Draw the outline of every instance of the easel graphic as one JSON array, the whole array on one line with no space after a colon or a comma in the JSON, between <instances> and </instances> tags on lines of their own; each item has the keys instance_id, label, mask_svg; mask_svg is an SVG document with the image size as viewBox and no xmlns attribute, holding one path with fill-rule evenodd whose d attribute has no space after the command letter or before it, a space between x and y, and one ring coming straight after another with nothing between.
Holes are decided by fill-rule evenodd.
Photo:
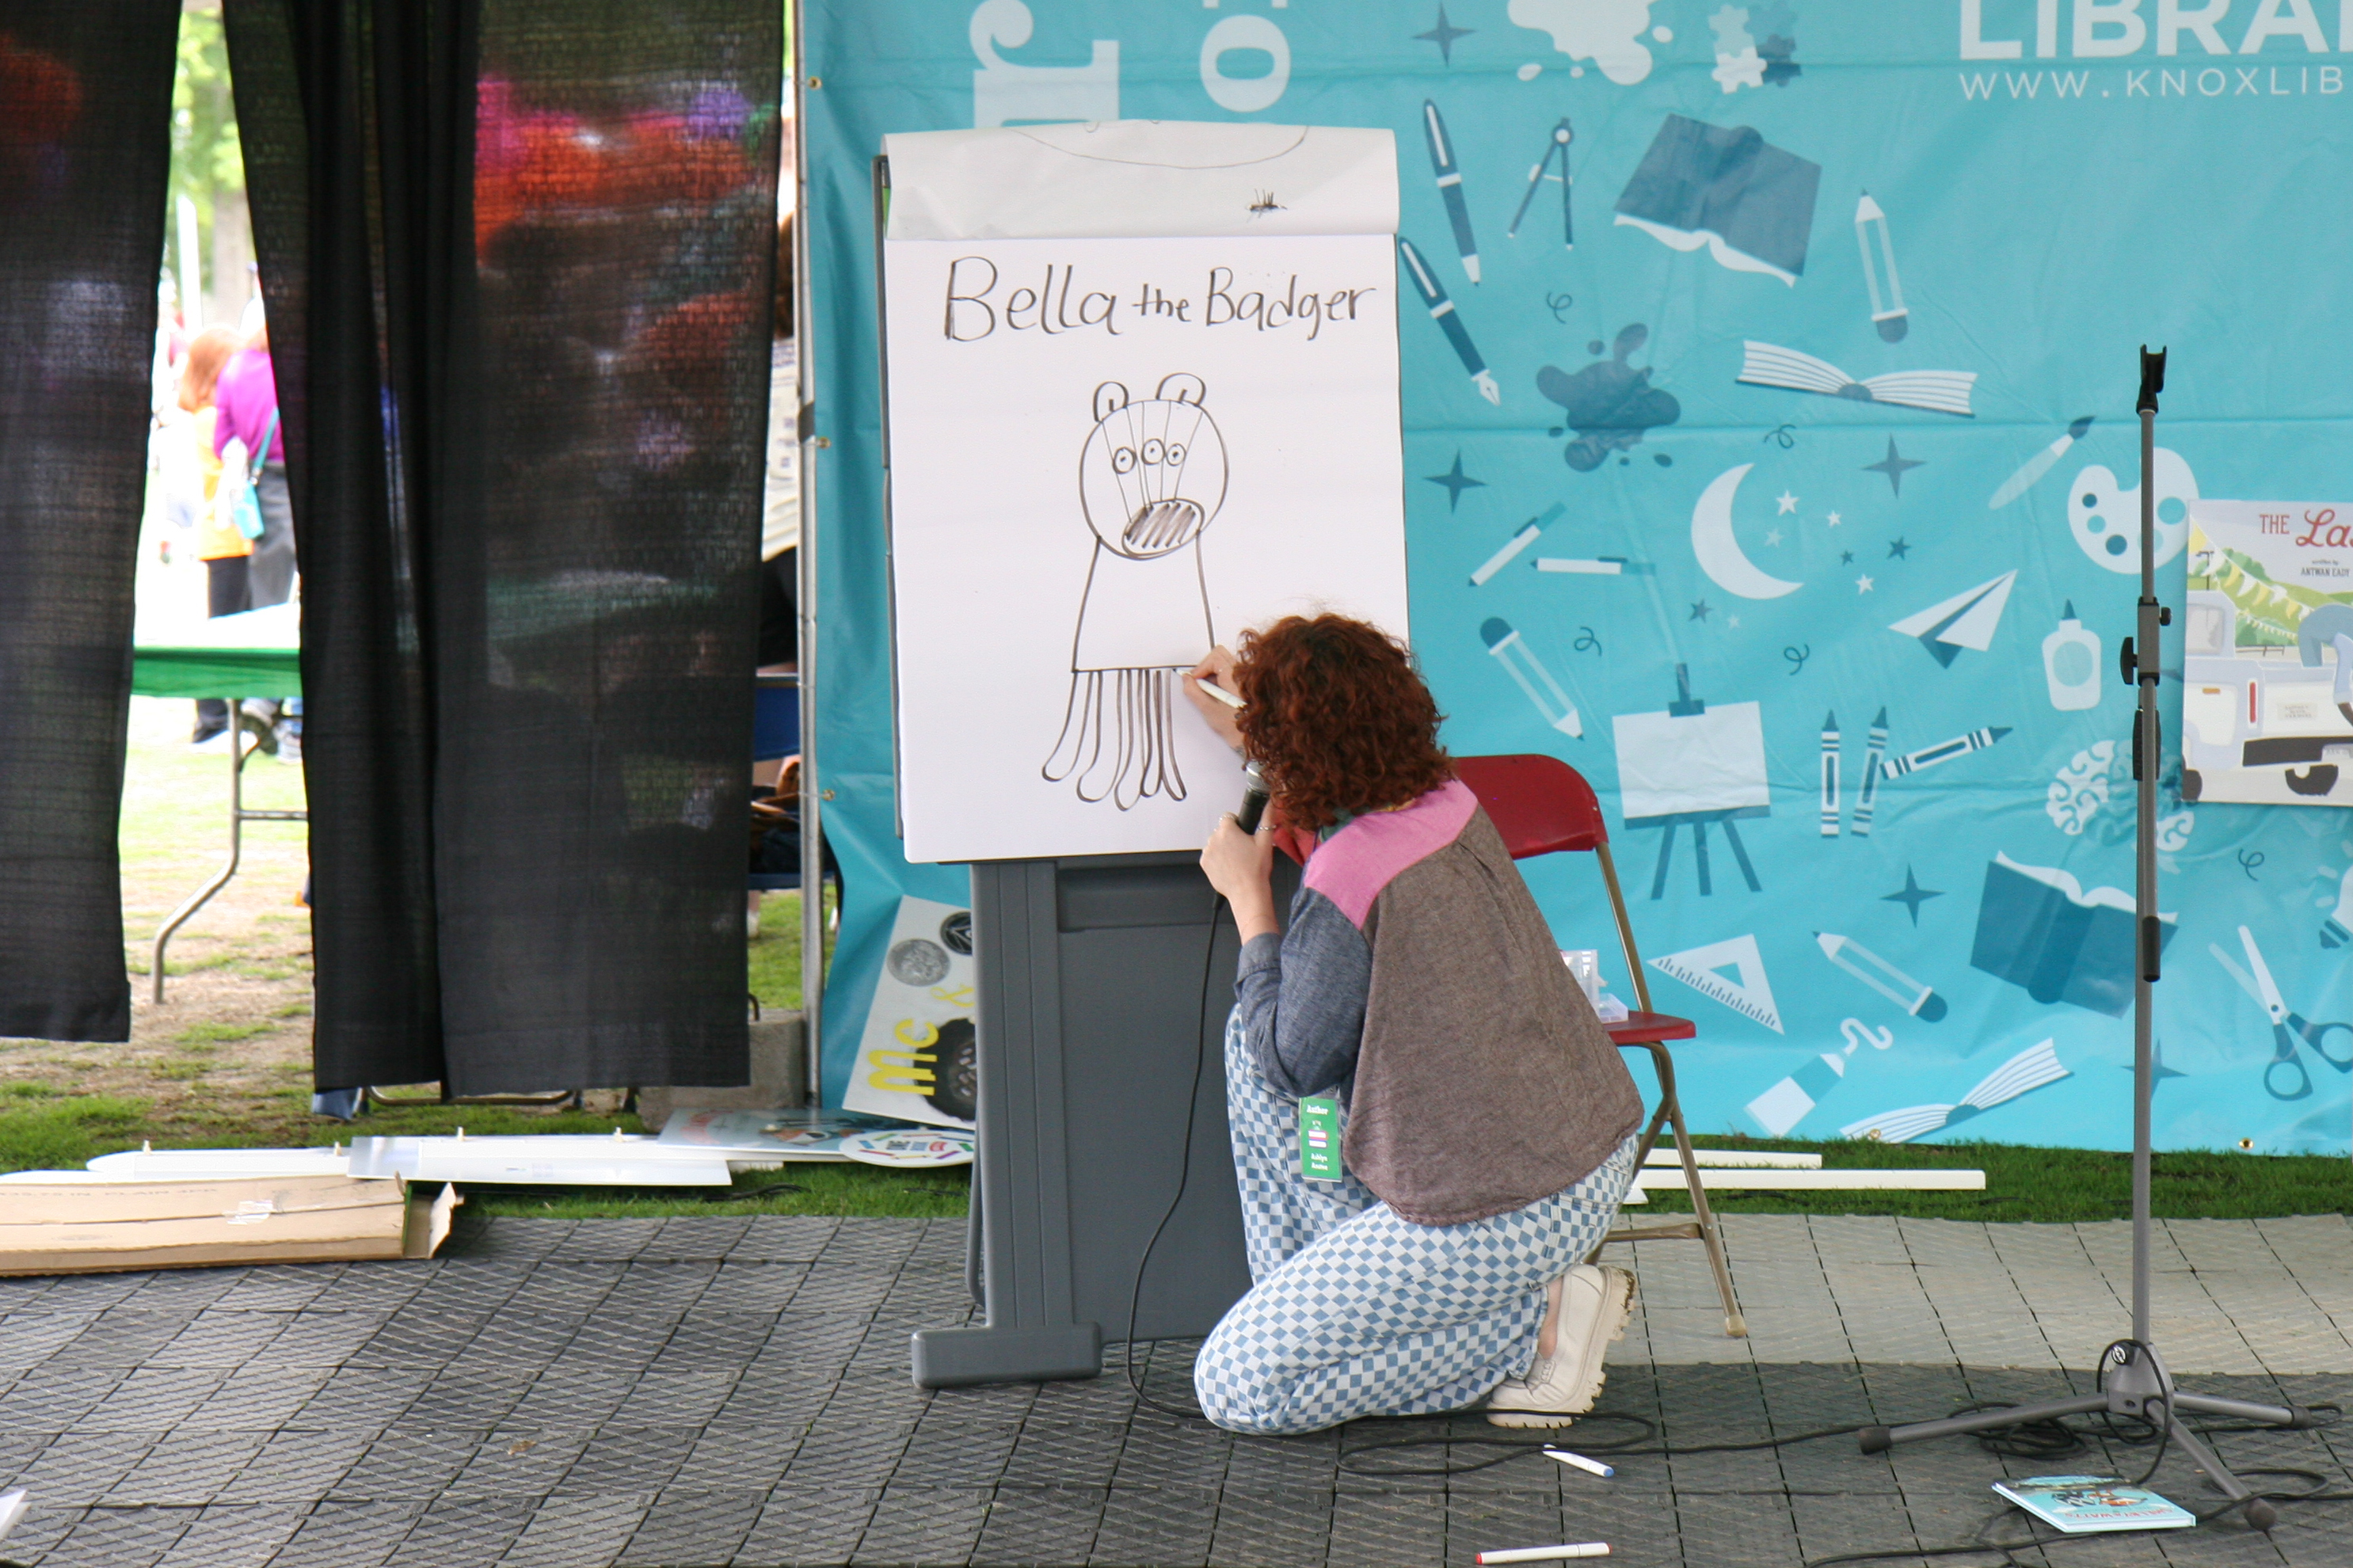
<instances>
[{"instance_id":1,"label":"easel graphic","mask_svg":"<svg viewBox=\"0 0 2353 1568\"><path fill-rule=\"evenodd\" d=\"M1737 820L1770 815L1759 706L1753 701L1715 708L1691 696L1687 666L1675 667L1679 698L1662 712L1620 715L1613 719L1624 819L1629 827L1660 827L1662 835L1650 895L1652 900L1662 899L1678 826L1690 826L1699 894L1712 896L1713 881L1706 836L1707 826L1718 824L1749 891L1762 889L1736 826Z\"/></svg>"}]
</instances>

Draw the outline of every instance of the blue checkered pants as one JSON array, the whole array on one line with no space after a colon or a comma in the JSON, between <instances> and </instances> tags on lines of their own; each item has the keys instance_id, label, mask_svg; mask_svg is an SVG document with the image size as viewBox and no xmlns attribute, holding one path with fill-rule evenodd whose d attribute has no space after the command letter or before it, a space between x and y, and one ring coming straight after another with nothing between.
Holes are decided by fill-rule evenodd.
<instances>
[{"instance_id":1,"label":"blue checkered pants","mask_svg":"<svg viewBox=\"0 0 2353 1568\"><path fill-rule=\"evenodd\" d=\"M1633 1175L1633 1136L1577 1185L1516 1211L1459 1226L1426 1226L1402 1219L1351 1175L1338 1183L1310 1183L1300 1173L1296 1103L1278 1098L1262 1081L1235 1021L1224 1037L1228 1109L1253 1289L1229 1310L1203 1345L1195 1364L1196 1394L1208 1418L1228 1430L1266 1435L1308 1433L1366 1415L1419 1415L1461 1408L1533 1362L1546 1306L1546 1287L1585 1258L1605 1233Z\"/></svg>"}]
</instances>

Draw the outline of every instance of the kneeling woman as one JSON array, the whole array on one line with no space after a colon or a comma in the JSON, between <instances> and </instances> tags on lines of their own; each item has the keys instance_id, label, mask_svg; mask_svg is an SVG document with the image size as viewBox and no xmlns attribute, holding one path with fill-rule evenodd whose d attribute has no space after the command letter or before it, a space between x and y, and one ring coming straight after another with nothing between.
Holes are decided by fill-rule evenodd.
<instances>
[{"instance_id":1,"label":"kneeling woman","mask_svg":"<svg viewBox=\"0 0 2353 1568\"><path fill-rule=\"evenodd\" d=\"M1495 830L1436 742L1440 716L1404 648L1373 626L1329 615L1243 635L1239 658L1220 648L1195 670L1243 700L1238 714L1186 683L1205 720L1259 763L1274 795L1269 828L1249 837L1228 816L1205 848L1202 868L1230 904L1244 945L1224 1047L1229 1121L1253 1283L1201 1348L1194 1378L1202 1410L1220 1427L1259 1434L1305 1433L1361 1416L1437 1414L1488 1398L1489 1420L1508 1426L1555 1426L1590 1408L1601 1384L1603 1350L1623 1327L1633 1282L1626 1271L1581 1263L1604 1235L1630 1181L1641 1103L1613 1045L1560 959L1551 933ZM1321 1183L1302 1176L1298 1100L1327 1093L1345 1108L1345 1176ZM1269 886L1276 817L1284 829L1317 839L1284 929Z\"/></svg>"}]
</instances>

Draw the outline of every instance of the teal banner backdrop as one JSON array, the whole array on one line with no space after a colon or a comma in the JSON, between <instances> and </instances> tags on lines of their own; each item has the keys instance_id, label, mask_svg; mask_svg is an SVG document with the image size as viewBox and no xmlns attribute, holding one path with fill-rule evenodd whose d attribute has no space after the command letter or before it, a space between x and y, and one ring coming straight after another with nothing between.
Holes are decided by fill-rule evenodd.
<instances>
[{"instance_id":1,"label":"teal banner backdrop","mask_svg":"<svg viewBox=\"0 0 2353 1568\"><path fill-rule=\"evenodd\" d=\"M849 890L826 1012L828 1100L845 1086L900 896L965 900L964 869L905 864L895 836L870 163L886 132L1124 117L1389 127L1404 190L1398 278L1414 641L1458 753L1550 752L1600 791L1657 1005L1699 1023L1681 1075L1694 1126L1704 1131L2127 1147L2130 1131L2131 693L2116 673L2137 586L2137 346L2171 348L2158 469L2160 594L2181 605L2191 520L2201 501L2254 502L2304 544L2303 586L2341 590L2353 553L2332 513L2353 519L2345 258L2353 251L2353 0L1814 0L1741 5L1719 0L802 0L818 432L822 433L819 742L828 824ZM2352 721L2328 637L2306 637L2254 683L2206 695L2252 765L2278 766L2300 805L2214 805L2176 763L2163 778L2159 1147L2346 1152L2353 916ZM1631 995L1592 862L1566 855L1525 867L1563 947L1598 948L1612 991ZM2168 753L2179 757L2183 623L2165 642Z\"/></svg>"}]
</instances>

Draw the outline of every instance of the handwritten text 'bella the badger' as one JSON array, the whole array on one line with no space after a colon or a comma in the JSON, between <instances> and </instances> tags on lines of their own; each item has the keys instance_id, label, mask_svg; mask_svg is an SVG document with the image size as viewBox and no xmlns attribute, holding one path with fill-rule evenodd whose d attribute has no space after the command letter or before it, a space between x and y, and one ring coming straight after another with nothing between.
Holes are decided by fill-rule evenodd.
<instances>
[{"instance_id":1,"label":"handwritten text 'bella the badger'","mask_svg":"<svg viewBox=\"0 0 2353 1568\"><path fill-rule=\"evenodd\" d=\"M1377 290L1368 287L1302 290L1295 273L1280 295L1266 289L1239 288L1232 268L1213 266L1201 299L1168 294L1153 283L1140 285L1131 299L1076 286L1071 268L1049 264L1039 287L1016 286L998 294L999 270L986 258L967 257L954 261L948 272L943 331L950 341L971 342L987 337L1001 326L1015 331L1036 330L1049 336L1092 328L1119 336L1123 310L1133 320L1166 320L1213 327L1236 323L1266 332L1302 324L1308 341L1315 340L1327 323L1356 320L1359 302Z\"/></svg>"}]
</instances>

